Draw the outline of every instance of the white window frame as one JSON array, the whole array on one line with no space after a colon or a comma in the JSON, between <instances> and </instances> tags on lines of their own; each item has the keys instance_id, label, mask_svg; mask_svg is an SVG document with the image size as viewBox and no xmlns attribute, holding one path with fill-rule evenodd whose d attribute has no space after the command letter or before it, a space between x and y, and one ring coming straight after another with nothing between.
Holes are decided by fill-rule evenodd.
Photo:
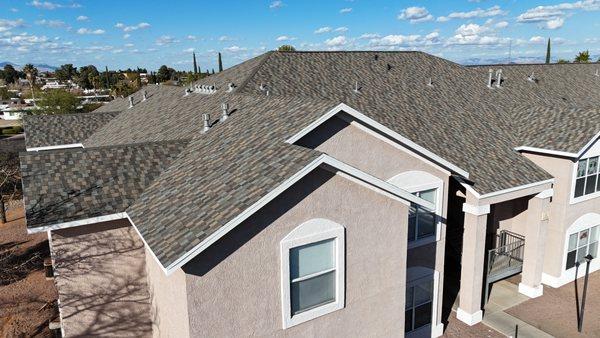
<instances>
[{"instance_id":1,"label":"white window frame","mask_svg":"<svg viewBox=\"0 0 600 338\"><path fill-rule=\"evenodd\" d=\"M408 249L410 249L426 245L441 240L441 234L444 193L444 181L440 178L433 175L427 172L421 171L408 171L397 175L388 180L389 183L405 190L412 194L423 191L434 189L436 189L436 199L435 203L436 207L435 213L436 219L436 226L435 235L412 241L408 241Z\"/></svg>"},{"instance_id":2,"label":"white window frame","mask_svg":"<svg viewBox=\"0 0 600 338\"><path fill-rule=\"evenodd\" d=\"M281 257L281 278L282 324L284 329L300 324L343 308L345 303L345 228L341 225L330 220L321 218L316 218L303 223L290 232L280 243ZM336 274L335 279L336 284L335 297L334 301L300 313L295 315L291 314L291 286L290 263L289 258L291 249L297 247L330 239L334 239L334 254Z\"/></svg>"},{"instance_id":3,"label":"white window frame","mask_svg":"<svg viewBox=\"0 0 600 338\"><path fill-rule=\"evenodd\" d=\"M592 158L598 157L598 155L588 155L579 159L573 164L572 169L571 191L570 196L570 204L574 204L578 203L599 197L600 197L600 190L590 194L585 194L585 184L584 187L584 195L577 197L575 197L575 192L576 182L578 178L577 176L578 166L580 161L588 160ZM598 185L598 180L600 180L600 156L599 158L598 169L596 185ZM586 172L587 170L587 161L586 163ZM587 174L583 176L591 176Z\"/></svg>"},{"instance_id":4,"label":"white window frame","mask_svg":"<svg viewBox=\"0 0 600 338\"><path fill-rule=\"evenodd\" d=\"M569 268L566 267L569 252L575 251L575 263L577 263L577 253L581 248L585 247L586 253L585 257L589 253L589 249L591 244L600 242L598 238L592 242L591 235L594 228L598 227L598 231L600 231L600 225L593 225L586 228L576 231L567 233L566 241L567 243L567 247L565 253L565 263L563 269L567 270L575 268L575 264L573 267ZM580 232L588 231L588 236L587 243L583 245L580 245ZM569 250L569 243L571 235L576 235L577 240L576 241L575 250ZM598 248L594 258L598 258L598 252L600 248Z\"/></svg>"}]
</instances>

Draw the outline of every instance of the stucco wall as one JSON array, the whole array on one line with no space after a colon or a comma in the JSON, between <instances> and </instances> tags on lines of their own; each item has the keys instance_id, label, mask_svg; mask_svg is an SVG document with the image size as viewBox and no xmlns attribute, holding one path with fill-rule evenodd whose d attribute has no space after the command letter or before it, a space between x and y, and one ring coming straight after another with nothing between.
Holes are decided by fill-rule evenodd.
<instances>
[{"instance_id":1,"label":"stucco wall","mask_svg":"<svg viewBox=\"0 0 600 338\"><path fill-rule=\"evenodd\" d=\"M572 181L574 167L574 163L571 159L533 154L523 154L528 158L551 174L555 177L554 190L554 195L550 206L549 225L549 229L547 237L546 252L544 267L544 273L548 274L555 277L559 277L564 269L564 260L567 230L577 219L585 214L594 212L598 213L600 209L600 198L596 198L580 202L570 205Z\"/></svg>"},{"instance_id":2,"label":"stucco wall","mask_svg":"<svg viewBox=\"0 0 600 338\"><path fill-rule=\"evenodd\" d=\"M189 337L189 322L187 308L186 282L185 274L181 269L175 270L170 276L166 276L148 249L145 247L146 263L146 268L148 279L148 286L151 302L152 330L154 337Z\"/></svg>"},{"instance_id":3,"label":"stucco wall","mask_svg":"<svg viewBox=\"0 0 600 338\"><path fill-rule=\"evenodd\" d=\"M321 336L401 336L403 331L406 263L407 220L408 210L406 205L375 192L369 188L322 169L317 169L241 224L185 266L191 336L231 337L235 336L288 337ZM282 326L280 271L280 241L297 226L311 218L326 218L343 225L346 230L346 297L343 309L284 330Z\"/></svg>"}]
</instances>

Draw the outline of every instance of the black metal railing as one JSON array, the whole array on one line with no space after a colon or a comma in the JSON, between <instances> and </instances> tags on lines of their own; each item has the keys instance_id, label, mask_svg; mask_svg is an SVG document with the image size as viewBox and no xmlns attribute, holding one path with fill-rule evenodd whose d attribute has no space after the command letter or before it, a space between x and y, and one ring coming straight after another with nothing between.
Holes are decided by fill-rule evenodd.
<instances>
[{"instance_id":1,"label":"black metal railing","mask_svg":"<svg viewBox=\"0 0 600 338\"><path fill-rule=\"evenodd\" d=\"M525 239L523 236L506 230L502 230L497 236L497 247L488 251L488 255L486 279L486 289L485 298L486 302L489 295L489 284L518 273L522 271L523 260Z\"/></svg>"}]
</instances>

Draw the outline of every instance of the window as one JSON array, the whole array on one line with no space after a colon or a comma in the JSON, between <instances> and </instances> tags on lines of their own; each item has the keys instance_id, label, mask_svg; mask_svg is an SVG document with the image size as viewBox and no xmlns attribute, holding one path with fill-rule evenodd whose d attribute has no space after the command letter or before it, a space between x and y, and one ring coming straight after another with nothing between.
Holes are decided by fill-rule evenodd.
<instances>
[{"instance_id":1,"label":"window","mask_svg":"<svg viewBox=\"0 0 600 338\"><path fill-rule=\"evenodd\" d=\"M416 330L420 328L431 324L432 320L433 296L433 276L410 283L406 290L405 311L405 334Z\"/></svg>"},{"instance_id":2,"label":"window","mask_svg":"<svg viewBox=\"0 0 600 338\"><path fill-rule=\"evenodd\" d=\"M281 275L283 328L287 328L343 308L344 296L344 227L329 220L323 219L313 219L302 224L296 228L281 241Z\"/></svg>"},{"instance_id":3,"label":"window","mask_svg":"<svg viewBox=\"0 0 600 338\"><path fill-rule=\"evenodd\" d=\"M412 204L409 213L409 224L408 241L410 242L436 235L437 219L435 211L430 210L418 205ZM415 195L436 205L437 189L431 189L412 193Z\"/></svg>"},{"instance_id":4,"label":"window","mask_svg":"<svg viewBox=\"0 0 600 338\"><path fill-rule=\"evenodd\" d=\"M594 258L597 257L600 226L594 226L594 227L577 232L570 235L569 238L567 257L566 264L566 269L574 268L576 261L581 263L584 261L584 257L589 254L593 256Z\"/></svg>"},{"instance_id":5,"label":"window","mask_svg":"<svg viewBox=\"0 0 600 338\"><path fill-rule=\"evenodd\" d=\"M600 182L598 179L599 170L598 172L598 157L590 157L592 158L584 159L579 161L577 167L574 195L575 198L595 193L595 192L600 191Z\"/></svg>"}]
</instances>

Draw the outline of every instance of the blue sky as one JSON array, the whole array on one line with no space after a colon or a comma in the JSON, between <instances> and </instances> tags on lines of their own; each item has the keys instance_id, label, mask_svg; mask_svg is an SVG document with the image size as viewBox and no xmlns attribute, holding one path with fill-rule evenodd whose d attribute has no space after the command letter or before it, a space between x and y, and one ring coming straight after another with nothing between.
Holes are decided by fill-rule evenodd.
<instances>
[{"instance_id":1,"label":"blue sky","mask_svg":"<svg viewBox=\"0 0 600 338\"><path fill-rule=\"evenodd\" d=\"M507 62L510 49L512 61L531 62L543 60L548 36L553 39L553 58L573 58L577 51L587 49L597 58L600 53L600 0L566 1L503 1L495 0L415 1L331 0L327 1L242 1L175 1L7 0L0 0L0 60L23 64L28 62L55 65L70 63L80 66L88 64L110 68L145 67L156 70L162 63L183 70L191 69L191 52L195 50L200 65L203 69L216 67L216 53L222 51L225 67L235 64L283 44L291 44L300 50L422 50L460 63Z\"/></svg>"}]
</instances>

